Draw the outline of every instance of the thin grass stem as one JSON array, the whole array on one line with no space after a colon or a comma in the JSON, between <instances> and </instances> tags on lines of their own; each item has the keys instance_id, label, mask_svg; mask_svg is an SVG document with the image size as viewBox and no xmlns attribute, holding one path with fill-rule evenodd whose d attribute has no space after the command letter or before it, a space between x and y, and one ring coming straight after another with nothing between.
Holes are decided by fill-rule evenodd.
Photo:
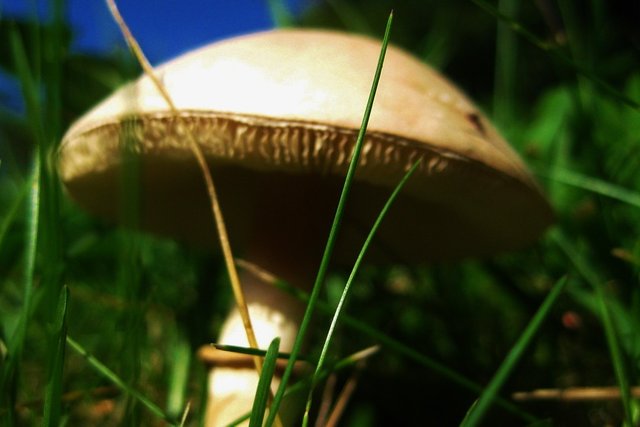
<instances>
[{"instance_id":1,"label":"thin grass stem","mask_svg":"<svg viewBox=\"0 0 640 427\"><path fill-rule=\"evenodd\" d=\"M601 179L595 178L573 171L562 169L555 169L551 171L538 170L537 173L544 178L567 185L589 191L627 204L640 209L640 192L634 191L608 182Z\"/></svg>"},{"instance_id":2,"label":"thin grass stem","mask_svg":"<svg viewBox=\"0 0 640 427\"><path fill-rule=\"evenodd\" d=\"M294 18L289 10L284 0L267 0L267 2L270 14L275 27L280 28L292 27L294 24Z\"/></svg>"},{"instance_id":3,"label":"thin grass stem","mask_svg":"<svg viewBox=\"0 0 640 427\"><path fill-rule=\"evenodd\" d=\"M45 395L44 414L43 418L45 425L53 427L60 425L62 401L62 380L64 364L67 332L67 313L69 297L69 291L67 286L62 287L58 301L57 312L55 323L55 334L53 338L53 343L49 347L55 350L50 360L49 375L49 379L46 388Z\"/></svg>"},{"instance_id":4,"label":"thin grass stem","mask_svg":"<svg viewBox=\"0 0 640 427\"><path fill-rule=\"evenodd\" d=\"M25 343L27 327L31 318L35 291L34 286L35 265L38 240L39 212L40 204L40 176L41 168L39 156L37 150L34 154L34 159L30 181L31 185L27 209L27 233L25 237L26 242L24 252L23 294L22 307L16 328L7 343L8 349L8 359L3 364L0 379L0 402L13 414L15 396L10 389L15 379L17 369L21 359Z\"/></svg>"},{"instance_id":5,"label":"thin grass stem","mask_svg":"<svg viewBox=\"0 0 640 427\"><path fill-rule=\"evenodd\" d=\"M258 348L258 344L247 306L245 297L234 262L227 230L217 194L215 184L204 155L193 135L189 132L187 135L190 148L201 170L205 183L215 224L227 271L238 310L246 333L247 339L251 347ZM178 111L170 96L159 79L155 74L153 69L136 40L133 36L117 8L115 0L106 0L112 15L119 26L127 42L143 68L146 75L151 79L173 113L177 115ZM262 369L262 359L254 357L254 363L259 376ZM282 425L278 414L276 412L276 426Z\"/></svg>"},{"instance_id":6,"label":"thin grass stem","mask_svg":"<svg viewBox=\"0 0 640 427\"><path fill-rule=\"evenodd\" d=\"M375 221L359 253L348 278L331 321L312 380L307 399L303 421L304 426L308 425L308 420L313 392L319 378L318 377L323 368L336 327L342 313L352 285L370 245L375 235L388 211L407 181L413 174L422 161L417 160L394 189Z\"/></svg>"},{"instance_id":7,"label":"thin grass stem","mask_svg":"<svg viewBox=\"0 0 640 427\"><path fill-rule=\"evenodd\" d=\"M152 413L172 425L178 424L175 420L167 414L157 405L150 400L145 395L128 384L115 373L91 354L81 345L71 337L67 335L66 341L72 349L85 358L89 365L97 371L101 375L110 381L124 392L135 399L148 409Z\"/></svg>"},{"instance_id":8,"label":"thin grass stem","mask_svg":"<svg viewBox=\"0 0 640 427\"><path fill-rule=\"evenodd\" d=\"M272 403L269 416L266 421L266 426L270 427L274 421L273 417L277 412L285 392L288 381L292 373L297 357L301 350L303 341L318 301L319 293L324 281L340 226L344 210L359 159L366 131L383 65L393 19L393 12L391 12L388 19L382 44L380 55L359 133L350 162L332 225L316 279L297 335L292 349L290 358Z\"/></svg>"},{"instance_id":9,"label":"thin grass stem","mask_svg":"<svg viewBox=\"0 0 640 427\"><path fill-rule=\"evenodd\" d=\"M518 52L516 35L502 22L497 22L496 48L495 61L493 105L493 117L500 124L504 125L512 122L516 100L517 54ZM511 16L517 12L520 2L517 0L499 0L499 10L500 10Z\"/></svg>"},{"instance_id":10,"label":"thin grass stem","mask_svg":"<svg viewBox=\"0 0 640 427\"><path fill-rule=\"evenodd\" d=\"M270 394L271 385L275 370L278 357L278 351L280 343L280 338L276 337L271 342L266 353L263 366L263 369L259 379L255 396L251 412L251 417L249 427L261 427L263 422L266 409Z\"/></svg>"},{"instance_id":11,"label":"thin grass stem","mask_svg":"<svg viewBox=\"0 0 640 427\"><path fill-rule=\"evenodd\" d=\"M611 358L616 379L620 388L625 418L628 424L633 426L632 407L632 401L631 397L629 379L623 358L623 352L620 346L618 332L609 306L608 299L602 284L602 280L598 276L596 272L591 269L588 262L573 245L561 230L555 229L550 235L551 239L562 251L573 264L578 272L592 288L596 295L600 313Z\"/></svg>"},{"instance_id":12,"label":"thin grass stem","mask_svg":"<svg viewBox=\"0 0 640 427\"><path fill-rule=\"evenodd\" d=\"M479 398L470 409L461 424L462 427L475 427L480 423L493 401L513 370L524 354L527 348L537 333L545 319L547 318L553 306L564 289L567 281L565 276L557 282L508 354Z\"/></svg>"},{"instance_id":13,"label":"thin grass stem","mask_svg":"<svg viewBox=\"0 0 640 427\"><path fill-rule=\"evenodd\" d=\"M251 346L257 348L258 346L250 319L244 296L234 263L224 219L219 204L214 182L204 156L193 136L190 133L189 145L202 171L211 204L211 208L215 221L226 265L233 291L248 339ZM139 45L120 14L114 0L106 0L112 14L134 54L141 65L146 75L151 79L172 112L177 115L178 111L170 96L158 78ZM261 368L259 359L255 359L258 372Z\"/></svg>"},{"instance_id":14,"label":"thin grass stem","mask_svg":"<svg viewBox=\"0 0 640 427\"><path fill-rule=\"evenodd\" d=\"M0 225L0 248L1 248L5 240L6 235L11 226L14 222L26 197L29 192L31 182L28 181L20 184L23 186L19 190L17 195L3 216Z\"/></svg>"}]
</instances>

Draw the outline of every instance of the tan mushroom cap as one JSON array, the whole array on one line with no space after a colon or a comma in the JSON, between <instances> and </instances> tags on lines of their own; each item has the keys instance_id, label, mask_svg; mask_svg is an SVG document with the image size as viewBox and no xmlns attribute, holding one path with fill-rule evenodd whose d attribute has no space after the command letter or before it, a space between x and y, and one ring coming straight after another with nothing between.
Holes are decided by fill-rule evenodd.
<instances>
[{"instance_id":1,"label":"tan mushroom cap","mask_svg":"<svg viewBox=\"0 0 640 427\"><path fill-rule=\"evenodd\" d=\"M214 43L181 56L157 68L157 73L181 113L174 115L147 76L124 86L76 122L63 139L60 154L60 174L73 198L89 210L104 217L117 219L123 121L130 123L142 164L141 220L148 229L210 244L215 243L212 221L201 176L187 142L189 134L198 141L208 160L216 179L232 238L239 244L257 227L276 224L277 234L300 233L300 218L305 228L328 226L357 136L380 49L380 42L360 36L329 31L295 29L267 31ZM426 261L484 254L521 247L534 241L553 220L550 207L521 160L465 95L437 72L399 48L389 46L347 214L339 252L351 259L391 190L415 161L422 157L422 164L387 217L378 235L377 254L417 261ZM318 221L311 219L316 213L324 216Z\"/></svg>"}]
</instances>

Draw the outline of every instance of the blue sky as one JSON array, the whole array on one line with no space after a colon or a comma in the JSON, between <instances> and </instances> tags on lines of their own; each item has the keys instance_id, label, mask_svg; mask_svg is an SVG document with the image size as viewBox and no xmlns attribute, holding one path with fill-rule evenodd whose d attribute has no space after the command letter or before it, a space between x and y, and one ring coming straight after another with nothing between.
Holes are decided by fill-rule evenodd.
<instances>
[{"instance_id":1,"label":"blue sky","mask_svg":"<svg viewBox=\"0 0 640 427\"><path fill-rule=\"evenodd\" d=\"M161 62L202 44L230 36L274 27L267 5L267 0L121 0L117 3L122 14L152 63ZM107 52L122 43L122 38L103 0L67 0L67 16L75 31L74 51ZM29 16L37 9L40 19L46 19L49 0L0 0L0 6L3 16ZM312 0L289 0L285 2L291 11L298 14Z\"/></svg>"},{"instance_id":2,"label":"blue sky","mask_svg":"<svg viewBox=\"0 0 640 427\"><path fill-rule=\"evenodd\" d=\"M272 28L274 24L268 8L268 0L117 0L117 6L151 63L155 65L201 45L235 35ZM109 12L104 0L66 0L66 20L72 25L74 37L72 51L107 54L114 49L124 49L125 43L121 34ZM44 22L49 18L49 6L52 0L0 0L0 12L3 18L17 18L37 16ZM16 80L0 71L0 102L13 111L23 114L24 106ZM315 0L286 0L285 4L292 13L299 14Z\"/></svg>"}]
</instances>

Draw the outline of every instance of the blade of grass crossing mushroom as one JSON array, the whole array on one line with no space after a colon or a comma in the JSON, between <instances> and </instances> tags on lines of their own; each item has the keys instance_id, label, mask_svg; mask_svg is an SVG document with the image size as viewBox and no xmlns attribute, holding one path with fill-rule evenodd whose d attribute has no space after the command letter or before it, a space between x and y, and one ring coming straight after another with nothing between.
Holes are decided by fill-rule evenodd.
<instances>
[{"instance_id":1,"label":"blade of grass crossing mushroom","mask_svg":"<svg viewBox=\"0 0 640 427\"><path fill-rule=\"evenodd\" d=\"M154 403L142 393L132 387L123 380L120 377L92 355L71 337L67 335L66 341L72 349L85 358L91 367L104 377L110 381L120 389L138 401L152 413L165 421L171 425L175 425L176 421L162 410L159 406Z\"/></svg>"},{"instance_id":2,"label":"blade of grass crossing mushroom","mask_svg":"<svg viewBox=\"0 0 640 427\"><path fill-rule=\"evenodd\" d=\"M460 426L467 427L477 426L481 421L503 385L521 358L530 343L535 336L544 320L546 319L551 309L566 285L567 280L564 276L555 285L527 326L516 343L510 351L485 389L479 398L470 409L463 420Z\"/></svg>"},{"instance_id":3,"label":"blade of grass crossing mushroom","mask_svg":"<svg viewBox=\"0 0 640 427\"><path fill-rule=\"evenodd\" d=\"M213 179L202 151L191 134L187 134L191 150L200 168L204 179L217 232L233 294L250 346L258 349L258 344L251 321L245 298L234 262L224 218L221 211ZM106 0L112 15L121 29L126 40L144 70L145 74L150 78L173 112L177 114L178 111L164 87L153 71L142 50L128 28L118 10L114 0ZM259 376L262 369L262 360L255 356L254 363ZM277 427L282 425L278 414L275 414Z\"/></svg>"},{"instance_id":4,"label":"blade of grass crossing mushroom","mask_svg":"<svg viewBox=\"0 0 640 427\"><path fill-rule=\"evenodd\" d=\"M218 236L235 301L247 336L250 347L258 348L258 343L255 334L238 274L234 262L228 235L212 176L204 156L192 134L188 133L189 145L201 171L204 179ZM150 78L172 111L177 114L178 111L166 90L155 74L144 53L131 33L119 12L114 0L106 0L113 17L116 21L129 45L144 70L145 74ZM262 371L262 360L258 357L253 358L254 363L259 376ZM275 422L278 427L282 425L279 415L275 413Z\"/></svg>"},{"instance_id":5,"label":"blade of grass crossing mushroom","mask_svg":"<svg viewBox=\"0 0 640 427\"><path fill-rule=\"evenodd\" d=\"M383 65L393 19L393 12L391 12L388 19L382 44L379 58L360 129L340 196L319 269L298 333L291 352L291 356L285 370L271 406L269 415L266 421L266 426L270 427L274 421L273 417L279 407L298 355L301 349L303 341L317 303L320 289L324 281L339 229L345 204L348 197L359 158L374 100Z\"/></svg>"},{"instance_id":6,"label":"blade of grass crossing mushroom","mask_svg":"<svg viewBox=\"0 0 640 427\"><path fill-rule=\"evenodd\" d=\"M62 379L65 355L67 330L67 313L69 294L69 289L64 285L59 295L55 324L55 333L54 338L55 342L49 347L56 350L50 359L49 376L46 389L43 420L46 425L51 426L57 426L60 424L62 387Z\"/></svg>"},{"instance_id":7,"label":"blade of grass crossing mushroom","mask_svg":"<svg viewBox=\"0 0 640 427\"><path fill-rule=\"evenodd\" d=\"M602 280L598 276L596 272L591 269L588 262L571 243L560 230L556 229L549 235L555 244L561 249L572 263L581 276L590 284L596 294L599 304L600 314L604 329L616 379L620 388L625 417L628 425L633 425L632 406L630 387L616 326L609 308L608 299L602 284Z\"/></svg>"},{"instance_id":8,"label":"blade of grass crossing mushroom","mask_svg":"<svg viewBox=\"0 0 640 427\"><path fill-rule=\"evenodd\" d=\"M237 353L255 356L266 357L266 351L261 349L251 348L231 345L217 344L213 344L211 345L217 349ZM277 354L277 358L282 359L289 359L291 354L284 352L280 352ZM306 360L306 358L302 357L298 357L298 360Z\"/></svg>"},{"instance_id":9,"label":"blade of grass crossing mushroom","mask_svg":"<svg viewBox=\"0 0 640 427\"><path fill-rule=\"evenodd\" d=\"M365 323L347 314L342 314L342 320L345 325L373 339L385 347L399 354L438 374L459 386L474 393L481 394L484 388L480 385L470 380L435 360L388 336ZM308 302L310 296L303 291L272 275L259 267L244 260L237 260L238 265L261 277L264 283L272 285L304 302ZM505 410L520 418L528 423L535 423L538 419L502 397L497 395L495 403ZM327 315L332 315L335 310L326 303L319 301L317 306L320 311Z\"/></svg>"},{"instance_id":10,"label":"blade of grass crossing mushroom","mask_svg":"<svg viewBox=\"0 0 640 427\"><path fill-rule=\"evenodd\" d=\"M204 156L198 145L191 134L188 134L190 147L198 163L204 178L220 242L233 292L247 335L247 339L252 347L258 348L257 342L251 322L243 293L235 266L225 225L213 180ZM114 0L106 0L112 14L120 28L127 42L144 70L145 74L150 78L170 108L172 112L177 114L178 112L171 98L160 81L157 77L139 45L129 30L118 10ZM261 369L261 362L259 358L254 359L258 373Z\"/></svg>"},{"instance_id":11,"label":"blade of grass crossing mushroom","mask_svg":"<svg viewBox=\"0 0 640 427\"><path fill-rule=\"evenodd\" d=\"M265 412L270 394L271 383L275 370L278 357L278 351L280 343L280 338L276 337L271 342L266 353L261 374L258 383L256 393L251 412L249 427L261 427L264 419Z\"/></svg>"},{"instance_id":12,"label":"blade of grass crossing mushroom","mask_svg":"<svg viewBox=\"0 0 640 427\"><path fill-rule=\"evenodd\" d=\"M397 196L407 181L412 175L422 160L417 160L395 188L382 209L375 222L371 228L368 235L354 264L336 308L326 337L321 352L312 380L307 399L303 421L303 425L308 425L308 420L314 388L317 383L319 374L323 368L327 353L332 340L336 325L341 315L355 277L358 272L363 259L380 225Z\"/></svg>"}]
</instances>

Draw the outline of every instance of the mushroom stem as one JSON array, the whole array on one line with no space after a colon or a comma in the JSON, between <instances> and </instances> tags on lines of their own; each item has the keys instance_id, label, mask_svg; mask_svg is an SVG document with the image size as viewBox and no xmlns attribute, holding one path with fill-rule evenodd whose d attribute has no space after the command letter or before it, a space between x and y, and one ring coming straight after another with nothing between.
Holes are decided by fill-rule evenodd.
<instances>
[{"instance_id":1,"label":"mushroom stem","mask_svg":"<svg viewBox=\"0 0 640 427\"><path fill-rule=\"evenodd\" d=\"M280 349L285 352L292 347L304 309L297 299L264 283L258 278L246 272L241 272L240 275L245 296L260 348L266 349L275 336L281 337ZM229 314L221 330L219 339L221 343L231 345L244 346L248 345L242 321L238 310L234 307Z\"/></svg>"},{"instance_id":2,"label":"mushroom stem","mask_svg":"<svg viewBox=\"0 0 640 427\"><path fill-rule=\"evenodd\" d=\"M312 286L328 231L336 196L333 188L327 190L322 180L298 178L297 185L286 184L291 180L290 176L273 174L270 178L272 185L259 190L252 210L255 216L252 221L251 236L245 255L250 262L267 269L289 283L308 291ZM304 304L294 297L266 282L260 277L242 269L239 273L245 299L258 344L261 349L266 349L275 337L280 337L280 352L288 352L292 350L305 309ZM207 412L207 426L225 425L250 411L259 379L252 363L241 369L225 367L217 361L209 376L209 400ZM222 344L242 346L248 345L240 313L235 306L226 318L217 341ZM302 410L302 401L297 405L292 401L279 411L284 425L292 425ZM273 214L273 204L284 204L288 200L296 200L286 210ZM276 390L279 381L277 372L271 387Z\"/></svg>"},{"instance_id":3,"label":"mushroom stem","mask_svg":"<svg viewBox=\"0 0 640 427\"><path fill-rule=\"evenodd\" d=\"M241 279L249 312L260 348L266 349L274 337L281 337L280 351L286 352L290 351L295 340L304 308L296 299L264 283L257 277L246 272L241 272ZM251 410L259 377L249 357L246 365L227 366L223 361L216 362L217 366L210 370L206 423L208 427L227 425ZM235 306L229 314L222 327L218 342L229 345L248 346L242 320ZM280 410L285 425L289 425L298 412L293 408ZM272 383L272 388L276 389L280 382L277 374Z\"/></svg>"}]
</instances>

